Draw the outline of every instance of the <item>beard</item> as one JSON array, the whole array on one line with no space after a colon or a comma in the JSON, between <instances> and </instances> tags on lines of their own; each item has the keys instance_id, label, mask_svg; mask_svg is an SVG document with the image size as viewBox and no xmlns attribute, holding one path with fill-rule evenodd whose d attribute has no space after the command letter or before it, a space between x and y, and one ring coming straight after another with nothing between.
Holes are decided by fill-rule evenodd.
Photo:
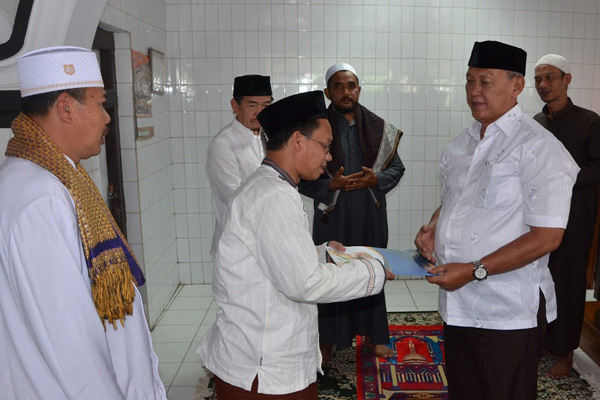
<instances>
[{"instance_id":1,"label":"beard","mask_svg":"<svg viewBox=\"0 0 600 400\"><path fill-rule=\"evenodd\" d=\"M342 114L349 114L354 112L356 108L356 102L349 98L344 98L340 100L341 101L333 104L335 110ZM343 106L341 103L342 100L350 100L351 104L348 106Z\"/></svg>"}]
</instances>

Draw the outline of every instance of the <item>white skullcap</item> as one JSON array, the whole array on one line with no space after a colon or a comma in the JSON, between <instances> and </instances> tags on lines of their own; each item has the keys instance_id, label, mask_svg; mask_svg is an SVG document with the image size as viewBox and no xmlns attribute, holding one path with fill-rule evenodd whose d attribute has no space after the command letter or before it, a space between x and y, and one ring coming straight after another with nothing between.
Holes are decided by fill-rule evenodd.
<instances>
[{"instance_id":1,"label":"white skullcap","mask_svg":"<svg viewBox=\"0 0 600 400\"><path fill-rule=\"evenodd\" d=\"M17 65L20 82L21 97L25 97L60 90L89 87L104 87L98 61L94 52L83 48L68 46L57 46L39 49L29 52L20 57Z\"/></svg>"},{"instance_id":2,"label":"white skullcap","mask_svg":"<svg viewBox=\"0 0 600 400\"><path fill-rule=\"evenodd\" d=\"M328 69L326 73L325 80L326 85L327 85L329 80L336 72L343 71L349 71L353 73L358 79L358 76L355 70L350 64L344 63L339 63L332 66Z\"/></svg>"},{"instance_id":3,"label":"white skullcap","mask_svg":"<svg viewBox=\"0 0 600 400\"><path fill-rule=\"evenodd\" d=\"M541 65L550 65L555 67L565 73L569 73L569 64L566 58L562 56L554 54L547 54L540 58L537 62L535 66L536 68Z\"/></svg>"}]
</instances>

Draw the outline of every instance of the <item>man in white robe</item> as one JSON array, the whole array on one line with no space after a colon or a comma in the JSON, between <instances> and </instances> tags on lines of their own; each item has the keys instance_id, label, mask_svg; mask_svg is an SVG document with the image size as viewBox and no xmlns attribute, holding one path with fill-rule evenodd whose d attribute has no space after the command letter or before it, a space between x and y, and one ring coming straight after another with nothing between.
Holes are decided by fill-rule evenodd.
<instances>
[{"instance_id":1,"label":"man in white robe","mask_svg":"<svg viewBox=\"0 0 600 400\"><path fill-rule=\"evenodd\" d=\"M158 374L158 360L153 349L140 295L133 283L142 284L144 280L135 257L112 219L100 197L96 204L93 200L100 194L78 162L100 153L110 119L103 106L106 96L95 53L82 48L54 47L39 50L23 55L18 63L23 111L13 122L13 137L7 147L7 158L0 168L0 397L6 399L166 400L165 390ZM93 249L84 240L96 238L97 221L104 221L113 244L101 240ZM104 259L106 249L115 268L97 261ZM117 284L106 273L126 277ZM100 210L99 216L85 210Z\"/></svg>"},{"instance_id":2,"label":"man in white robe","mask_svg":"<svg viewBox=\"0 0 600 400\"><path fill-rule=\"evenodd\" d=\"M270 83L270 77L258 75L246 75L235 78L233 96L230 102L235 117L231 123L226 126L213 137L208 146L206 158L206 171L212 190L212 208L215 218L215 227L211 249L211 256L215 255L217 245L222 234L225 217L229 200L234 192L246 178L250 176L261 163L265 155L264 145L259 134L260 125L257 119L257 114L272 103L272 91Z\"/></svg>"}]
</instances>

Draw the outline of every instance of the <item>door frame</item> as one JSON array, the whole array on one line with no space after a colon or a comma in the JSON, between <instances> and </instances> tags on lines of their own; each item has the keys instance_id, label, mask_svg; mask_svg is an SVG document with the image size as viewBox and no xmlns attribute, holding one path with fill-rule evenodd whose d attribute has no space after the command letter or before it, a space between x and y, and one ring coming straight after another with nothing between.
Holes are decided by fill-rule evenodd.
<instances>
[{"instance_id":1,"label":"door frame","mask_svg":"<svg viewBox=\"0 0 600 400\"><path fill-rule=\"evenodd\" d=\"M107 196L108 206L114 218L126 238L127 236L126 214L123 181L119 124L117 86L115 60L115 49L113 33L98 26L91 50L96 51L99 55L100 67L107 99L105 103L105 108L111 119L109 126L110 133L106 136L105 142L107 181L107 187L98 189L107 191Z\"/></svg>"}]
</instances>

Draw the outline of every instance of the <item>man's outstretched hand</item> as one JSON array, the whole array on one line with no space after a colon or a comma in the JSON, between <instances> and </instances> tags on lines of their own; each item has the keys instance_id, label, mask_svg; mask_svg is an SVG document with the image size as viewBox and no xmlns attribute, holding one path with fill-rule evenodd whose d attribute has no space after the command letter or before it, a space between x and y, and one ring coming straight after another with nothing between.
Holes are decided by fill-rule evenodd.
<instances>
[{"instance_id":1,"label":"man's outstretched hand","mask_svg":"<svg viewBox=\"0 0 600 400\"><path fill-rule=\"evenodd\" d=\"M343 166L338 169L338 170L331 179L329 183L329 191L334 191L344 189L347 183L348 177L347 177L343 175L344 170Z\"/></svg>"}]
</instances>

